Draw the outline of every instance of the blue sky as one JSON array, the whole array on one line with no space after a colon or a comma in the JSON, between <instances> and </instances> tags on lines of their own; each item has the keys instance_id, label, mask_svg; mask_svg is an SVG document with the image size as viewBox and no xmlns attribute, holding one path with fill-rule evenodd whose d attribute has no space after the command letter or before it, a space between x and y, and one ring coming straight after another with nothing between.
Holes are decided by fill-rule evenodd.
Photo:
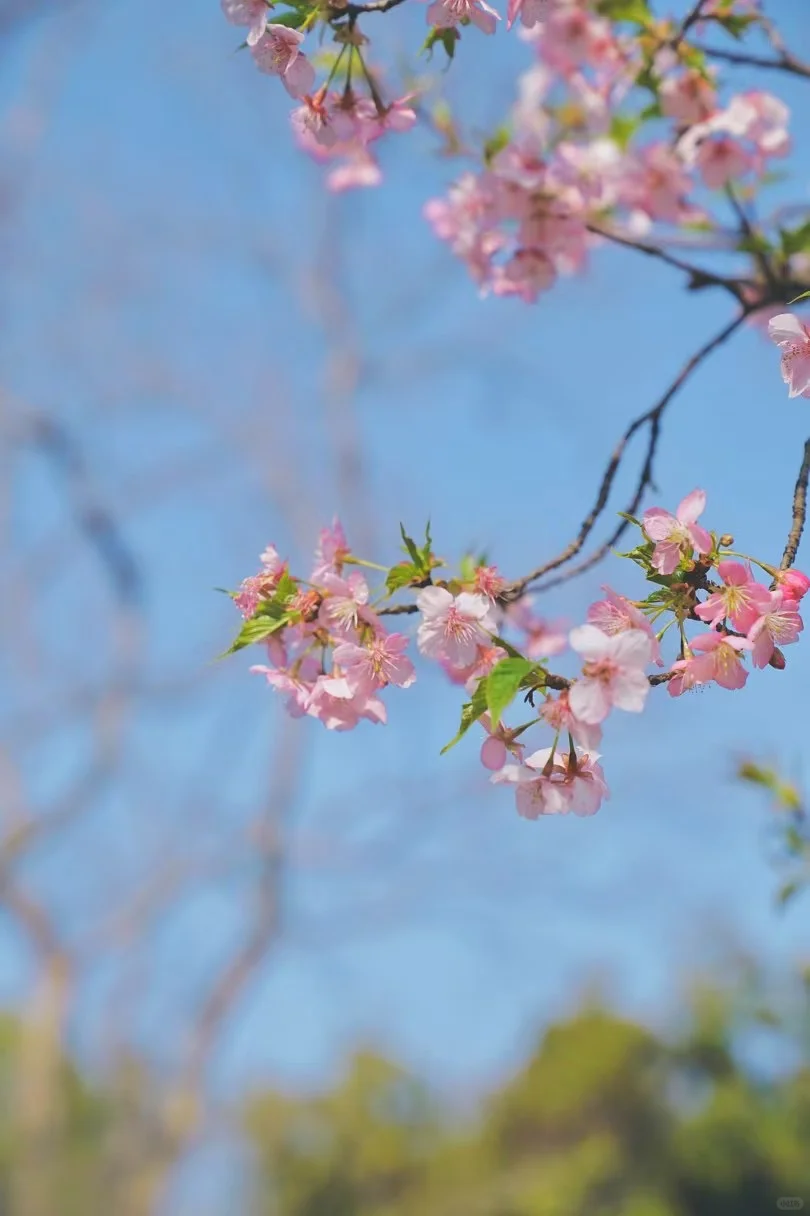
<instances>
[{"instance_id":1,"label":"blue sky","mask_svg":"<svg viewBox=\"0 0 810 1216\"><path fill-rule=\"evenodd\" d=\"M79 6L78 17L32 30L7 63L2 100L18 99L4 134L12 150L38 117L29 99L50 90L34 154L21 156L23 196L12 216L4 288L3 377L20 399L57 414L80 444L97 494L113 511L143 571L145 627L137 694L117 777L75 826L26 869L77 942L167 856L206 851L223 863L159 915L140 953L117 945L94 953L72 1030L76 1047L91 1063L103 1059L102 1030L136 961L140 968L130 1033L159 1058L176 1059L188 1013L241 933L256 868L250 832L272 769L282 722L268 690L247 672L249 658L213 665L234 627L231 605L211 588L236 585L272 539L304 570L317 527L337 510L378 561L395 560L398 520L417 530L429 514L438 550L449 558L483 544L507 575L517 575L565 545L591 501L607 455L629 419L652 404L689 354L728 318L726 301L709 293L688 297L667 269L609 248L596 254L587 275L562 283L535 307L477 297L463 270L421 221L420 208L455 172L423 131L385 152L382 189L329 200L319 188L320 172L290 147L283 90L254 72L214 4L146 2L135 19L124 4ZM472 1092L520 1057L533 1026L572 1004L595 979L627 1007L657 1018L686 970L729 944L775 962L802 956L807 908L774 914L775 877L765 861L765 807L731 778L740 753L774 758L799 779L806 771L808 650L797 646L786 671L755 674L742 694L711 690L678 702L656 694L642 719L614 715L603 748L612 799L593 821L522 823L507 791L488 788L473 739L438 757L457 720L459 695L426 667L412 690L388 698L390 726L333 736L307 721L300 785L290 827L284 936L234 1016L214 1064L214 1083L231 1092L261 1076L311 1086L332 1072L351 1043L367 1034L453 1091ZM787 402L773 346L746 329L699 372L669 412L657 467L658 502L671 507L697 484L709 491L706 522L761 558L778 560L788 525L791 490L810 423L805 402ZM76 541L62 492L39 457L28 453L15 464L11 572L25 570L36 592L25 622L41 653L35 681L15 661L0 707L13 740L12 713L36 715L71 688L102 683L109 664L108 591L93 554ZM502 31L491 46L470 30L446 86L482 127L495 125L511 98L510 77L529 51ZM17 740L33 803L45 810L87 755L87 720L66 710L48 730ZM603 580L630 591L634 568L615 561L543 601L547 614L580 618ZM24 950L10 927L0 952L0 993L12 999L30 975ZM328 386L328 359L346 346L357 354L358 388L345 401ZM392 48L419 45L422 12L379 23ZM808 139L797 122L792 199L808 200ZM797 47L808 38L800 1L780 6ZM335 475L359 436L361 477ZM338 302L324 296L323 264L336 268ZM765 82L797 106L807 87ZM615 490L618 510L633 479L632 463Z\"/></svg>"}]
</instances>

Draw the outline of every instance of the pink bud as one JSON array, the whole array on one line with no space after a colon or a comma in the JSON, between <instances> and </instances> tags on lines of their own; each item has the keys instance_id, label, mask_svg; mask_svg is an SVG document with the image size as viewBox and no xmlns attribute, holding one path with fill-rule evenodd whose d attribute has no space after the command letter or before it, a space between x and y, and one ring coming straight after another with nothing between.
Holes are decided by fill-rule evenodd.
<instances>
[{"instance_id":1,"label":"pink bud","mask_svg":"<svg viewBox=\"0 0 810 1216\"><path fill-rule=\"evenodd\" d=\"M770 666L778 670L784 670L786 665L786 661L783 653L778 647L774 647L773 653L769 661Z\"/></svg>"},{"instance_id":2,"label":"pink bud","mask_svg":"<svg viewBox=\"0 0 810 1216\"><path fill-rule=\"evenodd\" d=\"M489 736L482 745L480 754L481 764L490 771L500 771L507 760L507 751L505 743L501 739L494 736Z\"/></svg>"},{"instance_id":3,"label":"pink bud","mask_svg":"<svg viewBox=\"0 0 810 1216\"><path fill-rule=\"evenodd\" d=\"M788 569L777 573L776 578L779 585L784 588L786 594L795 600L800 601L810 588L810 578L798 570Z\"/></svg>"}]
</instances>

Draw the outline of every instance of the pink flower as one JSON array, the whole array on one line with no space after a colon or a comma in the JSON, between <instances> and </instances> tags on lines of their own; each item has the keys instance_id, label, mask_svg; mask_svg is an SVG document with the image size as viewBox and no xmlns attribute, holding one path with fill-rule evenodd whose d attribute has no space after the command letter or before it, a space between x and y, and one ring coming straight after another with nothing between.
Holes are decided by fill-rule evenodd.
<instances>
[{"instance_id":1,"label":"pink flower","mask_svg":"<svg viewBox=\"0 0 810 1216\"><path fill-rule=\"evenodd\" d=\"M351 642L339 644L334 651L334 661L339 667L347 684L353 695L370 696L375 690L390 684L405 688L413 684L416 678L413 665L404 653L408 645L408 638L402 634L381 635L376 633L366 645L361 646Z\"/></svg>"},{"instance_id":2,"label":"pink flower","mask_svg":"<svg viewBox=\"0 0 810 1216\"><path fill-rule=\"evenodd\" d=\"M350 555L350 551L344 530L338 518L335 517L331 526L321 530L315 552L315 565L310 580L316 583L327 573L341 574L344 561Z\"/></svg>"},{"instance_id":3,"label":"pink flower","mask_svg":"<svg viewBox=\"0 0 810 1216\"><path fill-rule=\"evenodd\" d=\"M496 566L489 566L479 565L474 572L474 591L483 594L493 601L502 593L506 585L506 581L499 573Z\"/></svg>"},{"instance_id":4,"label":"pink flower","mask_svg":"<svg viewBox=\"0 0 810 1216\"><path fill-rule=\"evenodd\" d=\"M698 147L695 156L695 163L699 169L705 185L712 189L720 189L736 178L740 177L754 166L751 157L738 141L727 135L720 135L703 140Z\"/></svg>"},{"instance_id":5,"label":"pink flower","mask_svg":"<svg viewBox=\"0 0 810 1216\"><path fill-rule=\"evenodd\" d=\"M310 697L320 674L320 669L316 660L309 656L290 669L256 665L250 668L251 673L262 674L266 677L267 683L277 691L287 696L286 710L295 719L306 713Z\"/></svg>"},{"instance_id":6,"label":"pink flower","mask_svg":"<svg viewBox=\"0 0 810 1216\"><path fill-rule=\"evenodd\" d=\"M690 643L691 650L700 653L675 662L671 669L681 674L669 682L670 695L675 696L696 684L705 684L713 681L730 691L744 687L748 674L743 665L741 651L753 649L749 640L716 632L710 632L699 636Z\"/></svg>"},{"instance_id":7,"label":"pink flower","mask_svg":"<svg viewBox=\"0 0 810 1216\"><path fill-rule=\"evenodd\" d=\"M632 629L641 630L650 638L652 659L658 666L663 666L660 650L660 644L648 619L638 607L625 597L620 595L607 586L603 586L602 590L606 593L606 599L593 603L589 608L586 615L587 623L594 625L609 637Z\"/></svg>"},{"instance_id":8,"label":"pink flower","mask_svg":"<svg viewBox=\"0 0 810 1216\"><path fill-rule=\"evenodd\" d=\"M632 629L609 637L593 625L587 624L571 630L570 644L584 659L582 678L577 680L569 691L569 704L574 715L586 724L598 724L606 718L612 705L629 712L640 712L643 708L650 686L644 672L652 657L652 647L649 636L640 630Z\"/></svg>"},{"instance_id":9,"label":"pink flower","mask_svg":"<svg viewBox=\"0 0 810 1216\"><path fill-rule=\"evenodd\" d=\"M614 65L619 57L610 27L603 19L578 4L560 6L556 4L543 25L538 50L544 60L557 70L568 75L575 66L587 64L595 69Z\"/></svg>"},{"instance_id":10,"label":"pink flower","mask_svg":"<svg viewBox=\"0 0 810 1216\"><path fill-rule=\"evenodd\" d=\"M300 98L311 92L315 79L315 70L300 50L300 44L304 39L303 33L283 25L270 23L266 27L260 38L252 45L251 52L259 69L263 72L280 76L287 91L295 98Z\"/></svg>"},{"instance_id":11,"label":"pink flower","mask_svg":"<svg viewBox=\"0 0 810 1216\"><path fill-rule=\"evenodd\" d=\"M801 572L794 569L779 570L776 575L776 579L780 587L784 590L786 597L789 597L799 603L810 588L810 578Z\"/></svg>"},{"instance_id":12,"label":"pink flower","mask_svg":"<svg viewBox=\"0 0 810 1216\"><path fill-rule=\"evenodd\" d=\"M810 330L793 314L781 314L770 320L768 328L769 335L781 350L781 371L783 380L789 387L789 398L800 396L810 398Z\"/></svg>"},{"instance_id":13,"label":"pink flower","mask_svg":"<svg viewBox=\"0 0 810 1216\"><path fill-rule=\"evenodd\" d=\"M762 668L770 663L777 643L780 647L798 641L798 635L803 629L803 623L794 600L786 597L780 589L771 593L769 605L751 626L748 632L748 640L753 643L752 658L753 665L758 668Z\"/></svg>"},{"instance_id":14,"label":"pink flower","mask_svg":"<svg viewBox=\"0 0 810 1216\"><path fill-rule=\"evenodd\" d=\"M523 27L527 29L533 28L539 24L547 11L549 0L508 0L507 17L507 29L511 29L515 21L519 18Z\"/></svg>"},{"instance_id":15,"label":"pink flower","mask_svg":"<svg viewBox=\"0 0 810 1216\"><path fill-rule=\"evenodd\" d=\"M598 764L598 753L572 755L558 752L553 748L545 748L534 753L521 764L506 765L491 777L492 783L516 785L516 801L518 812L523 818L536 819L543 815L566 814L570 812L582 816L593 815L609 794L602 769Z\"/></svg>"},{"instance_id":16,"label":"pink flower","mask_svg":"<svg viewBox=\"0 0 810 1216\"><path fill-rule=\"evenodd\" d=\"M691 70L676 76L670 74L661 84L659 91L661 110L665 116L677 120L682 126L689 126L709 118L715 107L716 92L713 83L696 70Z\"/></svg>"},{"instance_id":17,"label":"pink flower","mask_svg":"<svg viewBox=\"0 0 810 1216\"><path fill-rule=\"evenodd\" d=\"M268 23L269 7L265 0L221 0L221 8L226 18L231 24L251 27L246 39L248 47L253 47L263 35Z\"/></svg>"},{"instance_id":18,"label":"pink flower","mask_svg":"<svg viewBox=\"0 0 810 1216\"><path fill-rule=\"evenodd\" d=\"M318 719L330 730L342 731L352 729L364 718L376 724L384 724L387 719L385 706L378 698L361 693L352 693L345 679L321 675L317 680L307 700L306 713Z\"/></svg>"},{"instance_id":19,"label":"pink flower","mask_svg":"<svg viewBox=\"0 0 810 1216\"><path fill-rule=\"evenodd\" d=\"M725 585L723 589L714 593L703 603L697 606L695 615L714 628L729 618L734 629L745 633L770 602L770 594L767 588L753 579L750 569L740 562L725 559L718 566L718 572Z\"/></svg>"},{"instance_id":20,"label":"pink flower","mask_svg":"<svg viewBox=\"0 0 810 1216\"><path fill-rule=\"evenodd\" d=\"M527 303L535 303L540 294L552 287L557 277L557 272L553 262L543 250L536 248L519 248L502 267L497 267L493 283L493 293L498 296L518 296Z\"/></svg>"},{"instance_id":21,"label":"pink flower","mask_svg":"<svg viewBox=\"0 0 810 1216\"><path fill-rule=\"evenodd\" d=\"M369 590L365 579L359 571L354 571L345 578L329 572L322 575L321 582L324 597L319 609L319 622L333 635L344 640L354 640L361 622L377 626L377 616L368 606Z\"/></svg>"},{"instance_id":22,"label":"pink flower","mask_svg":"<svg viewBox=\"0 0 810 1216\"><path fill-rule=\"evenodd\" d=\"M575 717L571 710L568 690L563 690L557 698L548 697L540 710L540 716L557 732L561 734L569 732L577 745L590 752L596 751L601 741L602 731L600 726L586 723Z\"/></svg>"},{"instance_id":23,"label":"pink flower","mask_svg":"<svg viewBox=\"0 0 810 1216\"><path fill-rule=\"evenodd\" d=\"M446 588L432 586L423 589L415 601L424 618L416 631L419 651L428 657L446 661L454 668L468 667L476 658L478 645L488 645L495 625L491 602L484 595L463 592L455 598Z\"/></svg>"},{"instance_id":24,"label":"pink flower","mask_svg":"<svg viewBox=\"0 0 810 1216\"><path fill-rule=\"evenodd\" d=\"M487 737L482 745L480 752L480 759L483 766L493 772L500 770L505 763L510 752L519 759L522 757L522 745L515 741L512 730L501 723L493 730L489 714L483 714L479 720L480 724L487 733Z\"/></svg>"},{"instance_id":25,"label":"pink flower","mask_svg":"<svg viewBox=\"0 0 810 1216\"><path fill-rule=\"evenodd\" d=\"M708 532L695 523L705 508L706 496L703 490L694 490L681 501L674 516L660 508L654 507L644 512L643 529L648 538L656 543L652 558L652 566L663 575L672 574L684 558L691 558L694 550L701 554L711 552L712 540Z\"/></svg>"},{"instance_id":26,"label":"pink flower","mask_svg":"<svg viewBox=\"0 0 810 1216\"><path fill-rule=\"evenodd\" d=\"M500 15L483 0L433 0L426 13L428 23L438 29L453 28L466 19L487 34L494 34Z\"/></svg>"}]
</instances>

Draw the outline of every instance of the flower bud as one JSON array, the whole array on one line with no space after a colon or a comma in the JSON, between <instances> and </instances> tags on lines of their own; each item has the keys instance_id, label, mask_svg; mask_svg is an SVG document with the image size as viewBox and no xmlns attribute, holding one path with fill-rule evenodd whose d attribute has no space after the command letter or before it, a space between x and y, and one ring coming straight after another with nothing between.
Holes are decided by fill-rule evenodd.
<instances>
[{"instance_id":1,"label":"flower bud","mask_svg":"<svg viewBox=\"0 0 810 1216\"><path fill-rule=\"evenodd\" d=\"M784 655L778 647L775 647L772 655L769 661L770 666L778 670L784 670L786 663Z\"/></svg>"},{"instance_id":2,"label":"flower bud","mask_svg":"<svg viewBox=\"0 0 810 1216\"><path fill-rule=\"evenodd\" d=\"M731 547L734 543L734 539L733 535L729 534L723 534L719 540L719 544L724 547Z\"/></svg>"},{"instance_id":3,"label":"flower bud","mask_svg":"<svg viewBox=\"0 0 810 1216\"><path fill-rule=\"evenodd\" d=\"M779 570L776 575L776 581L789 597L799 602L810 588L810 579L797 569Z\"/></svg>"}]
</instances>

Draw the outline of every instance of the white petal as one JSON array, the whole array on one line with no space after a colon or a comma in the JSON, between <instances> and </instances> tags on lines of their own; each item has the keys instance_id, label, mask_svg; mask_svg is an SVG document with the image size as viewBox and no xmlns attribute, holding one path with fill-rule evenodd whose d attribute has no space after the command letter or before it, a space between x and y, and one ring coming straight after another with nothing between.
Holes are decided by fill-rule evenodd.
<instances>
[{"instance_id":1,"label":"white petal","mask_svg":"<svg viewBox=\"0 0 810 1216\"><path fill-rule=\"evenodd\" d=\"M594 625L587 624L575 628L570 631L569 638L570 646L587 660L593 660L603 657L610 652L611 644L611 639Z\"/></svg>"}]
</instances>

